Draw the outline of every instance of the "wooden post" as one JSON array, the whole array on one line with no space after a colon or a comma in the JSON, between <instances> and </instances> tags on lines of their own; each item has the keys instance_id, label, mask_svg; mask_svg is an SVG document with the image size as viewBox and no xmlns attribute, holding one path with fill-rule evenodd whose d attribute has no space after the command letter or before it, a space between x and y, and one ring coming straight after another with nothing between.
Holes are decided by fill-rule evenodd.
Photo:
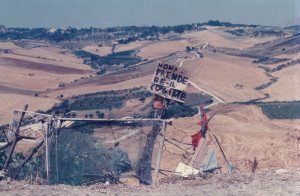
<instances>
[{"instance_id":1,"label":"wooden post","mask_svg":"<svg viewBox=\"0 0 300 196\"><path fill-rule=\"evenodd\" d=\"M165 137L166 127L166 122L163 122L163 126L161 136L160 144L157 158L155 170L154 180L153 180L156 185L158 182L158 174L160 166L161 159L163 147Z\"/></svg>"},{"instance_id":2,"label":"wooden post","mask_svg":"<svg viewBox=\"0 0 300 196\"><path fill-rule=\"evenodd\" d=\"M8 156L2 170L0 172L0 179L4 177L7 177L8 173L9 172L7 172L10 161L16 145L19 139L19 132L23 118L24 118L25 113L26 109L27 111L28 105L27 103L24 107L24 112L22 112L21 116L16 128L15 133L15 137L13 141L12 146L11 148Z\"/></svg>"},{"instance_id":3,"label":"wooden post","mask_svg":"<svg viewBox=\"0 0 300 196\"><path fill-rule=\"evenodd\" d=\"M62 120L58 120L57 123L55 134L55 152L56 150L55 154L56 158L55 156L55 168L56 172L55 170L56 174L56 183L58 183L58 177L59 179L58 172L58 137L59 131L61 127L63 122Z\"/></svg>"},{"instance_id":4,"label":"wooden post","mask_svg":"<svg viewBox=\"0 0 300 196\"><path fill-rule=\"evenodd\" d=\"M147 136L146 143L143 149L142 154L138 162L137 167L137 174L139 178L140 183L143 184L148 185L152 184L152 172L151 174L152 166L151 167L152 160L152 156L154 147L154 143L158 134L160 133L160 127L159 122L155 121L153 121L153 125L152 130ZM154 118L158 118L161 119L164 112L165 108L160 109L156 108L155 107L154 114Z\"/></svg>"},{"instance_id":5,"label":"wooden post","mask_svg":"<svg viewBox=\"0 0 300 196\"><path fill-rule=\"evenodd\" d=\"M50 164L49 149L48 139L49 129L50 128L49 123L45 123L46 127L43 126L44 135L45 149L45 168L48 181L49 181L50 176L49 174L50 168Z\"/></svg>"}]
</instances>

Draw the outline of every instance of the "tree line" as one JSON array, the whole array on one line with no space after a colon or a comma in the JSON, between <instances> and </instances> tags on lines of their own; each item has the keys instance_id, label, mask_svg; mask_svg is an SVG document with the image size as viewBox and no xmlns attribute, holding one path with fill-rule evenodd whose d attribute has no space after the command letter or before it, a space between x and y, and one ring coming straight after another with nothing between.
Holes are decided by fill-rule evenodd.
<instances>
[{"instance_id":1,"label":"tree line","mask_svg":"<svg viewBox=\"0 0 300 196\"><path fill-rule=\"evenodd\" d=\"M8 40L6 39L14 40L29 39L38 40L47 40L55 42L80 40L85 37L94 35L98 33L113 33L114 37L127 36L132 36L129 38L119 40L120 44L123 43L128 43L136 40L139 38L154 37L160 34L167 34L171 32L178 33L182 33L186 31L199 30L203 30L205 25L212 26L238 27L257 27L257 25L234 24L227 22L221 22L217 20L210 20L210 21L202 23L185 24L173 26L142 26L127 26L123 27L101 28L89 27L91 28L75 28L71 27L65 28L59 28L52 31L47 28L6 28L4 27L0 33L0 40ZM134 37L133 34L138 34L138 37Z\"/></svg>"}]
</instances>

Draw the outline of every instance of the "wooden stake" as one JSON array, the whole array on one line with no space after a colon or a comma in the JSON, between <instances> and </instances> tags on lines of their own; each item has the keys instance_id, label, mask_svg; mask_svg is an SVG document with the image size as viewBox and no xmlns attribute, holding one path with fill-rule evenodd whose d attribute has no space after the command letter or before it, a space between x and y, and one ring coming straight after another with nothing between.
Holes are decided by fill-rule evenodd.
<instances>
[{"instance_id":1,"label":"wooden stake","mask_svg":"<svg viewBox=\"0 0 300 196\"><path fill-rule=\"evenodd\" d=\"M166 122L163 122L163 126L162 131L160 144L159 149L158 155L156 163L155 171L154 180L153 180L156 185L158 182L158 174L160 166L161 159L163 147L165 137L166 127Z\"/></svg>"}]
</instances>

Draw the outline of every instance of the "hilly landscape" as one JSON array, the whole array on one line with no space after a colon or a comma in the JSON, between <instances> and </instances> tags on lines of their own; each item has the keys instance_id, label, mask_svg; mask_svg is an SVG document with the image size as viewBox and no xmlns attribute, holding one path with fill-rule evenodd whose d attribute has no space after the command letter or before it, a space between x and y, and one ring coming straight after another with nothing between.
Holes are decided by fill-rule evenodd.
<instances>
[{"instance_id":1,"label":"hilly landscape","mask_svg":"<svg viewBox=\"0 0 300 196\"><path fill-rule=\"evenodd\" d=\"M187 101L183 104L174 103L170 106L166 118L174 118L172 125L167 125L166 139L181 141L176 144L187 151L182 150L167 141L164 145L160 169L174 172L179 162L185 162L188 154L194 152L182 143L191 143L191 135L196 133L195 127L200 119L198 112L201 99L208 117L217 112L209 123L207 137L210 147L216 150L221 173L227 173L227 165L212 133L218 137L229 162L234 164L238 172L250 173L255 156L258 162L257 171L262 172L272 169L298 169L300 164L299 142L300 134L300 26L281 27L235 24L215 21L174 26L134 26L107 28L28 28L10 28L0 26L0 125L10 124L12 109L22 109L26 103L30 106L28 110L59 116L72 111L71 117L91 119L100 118L151 118L153 114L152 108L154 95L148 91L157 63L162 62L182 67L189 78ZM127 184L136 185L137 181L131 180ZM167 178L163 174L159 174L159 179Z\"/></svg>"}]
</instances>

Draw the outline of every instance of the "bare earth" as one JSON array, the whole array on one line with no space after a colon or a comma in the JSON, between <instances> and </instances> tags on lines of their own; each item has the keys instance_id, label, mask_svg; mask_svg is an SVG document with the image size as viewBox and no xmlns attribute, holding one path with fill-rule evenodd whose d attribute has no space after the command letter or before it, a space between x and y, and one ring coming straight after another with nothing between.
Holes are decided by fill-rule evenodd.
<instances>
[{"instance_id":1,"label":"bare earth","mask_svg":"<svg viewBox=\"0 0 300 196\"><path fill-rule=\"evenodd\" d=\"M48 185L29 185L23 182L12 182L8 184L5 182L1 182L0 191L1 195L5 196L8 195L36 196L43 195L47 196L54 195L125 195L196 195L220 196L227 195L246 196L257 195L261 196L278 195L292 196L300 194L300 170L294 170L286 171L283 173L277 173L273 170L262 172L258 172L254 174L246 173L222 174L196 176L183 179L176 176L162 180L160 185L156 186L127 187L123 185L107 185L103 184L88 186L75 187L64 185L46 186Z\"/></svg>"},{"instance_id":2,"label":"bare earth","mask_svg":"<svg viewBox=\"0 0 300 196\"><path fill-rule=\"evenodd\" d=\"M270 120L264 115L259 107L255 106L249 106L230 105L226 106L217 106L211 108L213 113L215 111L219 113L211 120L207 137L210 147L217 151L218 164L222 167L222 172L227 172L227 165L217 144L212 134L212 132L216 135L221 144L228 161L234 164L238 171L250 172L253 164L254 157L257 157L258 165L258 170L266 170L269 168L299 168L300 160L297 154L297 139L300 135L300 120ZM195 117L176 119L172 126L167 125L166 138L171 141L174 139L187 143L191 143L191 136L198 131L193 129L200 120L200 116ZM178 163L184 161L183 157L184 151L165 141L165 146L162 157L161 169L175 171ZM191 147L183 144L175 143L184 149ZM189 149L188 152L192 153L192 149ZM175 160L171 162L168 160Z\"/></svg>"}]
</instances>

